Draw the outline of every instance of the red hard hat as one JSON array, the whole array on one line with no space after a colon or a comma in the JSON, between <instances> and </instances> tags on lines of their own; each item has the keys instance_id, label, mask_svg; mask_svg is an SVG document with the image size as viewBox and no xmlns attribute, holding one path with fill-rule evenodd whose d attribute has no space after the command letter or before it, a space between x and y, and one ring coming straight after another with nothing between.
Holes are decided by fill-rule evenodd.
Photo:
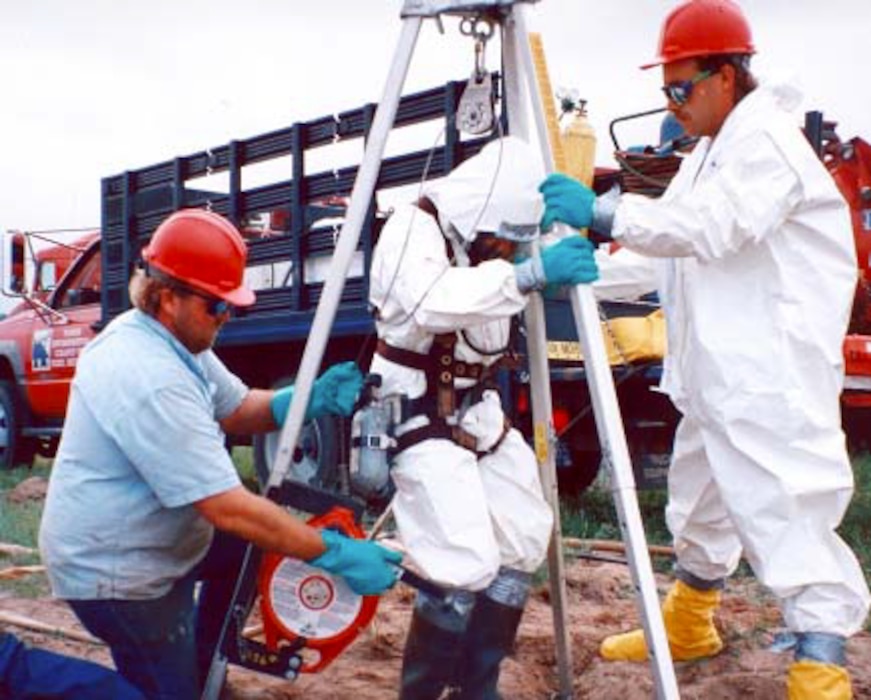
<instances>
[{"instance_id":1,"label":"red hard hat","mask_svg":"<svg viewBox=\"0 0 871 700\"><path fill-rule=\"evenodd\" d=\"M231 222L218 214L200 209L183 209L172 214L160 224L142 254L146 264L195 289L227 301L236 306L249 306L255 302L255 293L243 285L243 279L247 256L247 250L241 235Z\"/></svg>"},{"instance_id":2,"label":"red hard hat","mask_svg":"<svg viewBox=\"0 0 871 700\"><path fill-rule=\"evenodd\" d=\"M675 62L683 59L713 55L736 54L751 54L755 53L750 27L739 6L731 0L687 0L670 12L662 27L657 58L653 62L643 65L642 69Z\"/></svg>"}]
</instances>

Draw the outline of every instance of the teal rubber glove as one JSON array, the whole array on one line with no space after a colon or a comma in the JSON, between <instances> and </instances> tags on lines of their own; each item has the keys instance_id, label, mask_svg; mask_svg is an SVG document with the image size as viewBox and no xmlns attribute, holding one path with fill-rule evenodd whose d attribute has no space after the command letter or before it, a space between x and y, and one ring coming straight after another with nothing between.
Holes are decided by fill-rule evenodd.
<instances>
[{"instance_id":1,"label":"teal rubber glove","mask_svg":"<svg viewBox=\"0 0 871 700\"><path fill-rule=\"evenodd\" d=\"M574 179L561 173L554 173L547 177L539 186L539 191L544 197L545 211L540 223L541 230L549 230L555 222L559 221L577 229L589 228L593 220L593 213L596 196L593 190Z\"/></svg>"},{"instance_id":2,"label":"teal rubber glove","mask_svg":"<svg viewBox=\"0 0 871 700\"><path fill-rule=\"evenodd\" d=\"M351 413L363 384L363 376L354 362L345 362L331 367L314 382L305 415L306 421L328 414L347 416ZM275 390L270 402L270 406L273 418L277 426L283 426L287 416L294 391L293 385Z\"/></svg>"},{"instance_id":3,"label":"teal rubber glove","mask_svg":"<svg viewBox=\"0 0 871 700\"><path fill-rule=\"evenodd\" d=\"M541 260L545 278L545 282L548 286L553 285L574 285L594 282L599 276L598 269L594 254L594 248L590 241L579 235L572 235L541 251Z\"/></svg>"},{"instance_id":4,"label":"teal rubber glove","mask_svg":"<svg viewBox=\"0 0 871 700\"><path fill-rule=\"evenodd\" d=\"M354 592L360 595L377 595L394 585L400 573L397 565L402 561L402 555L368 540L361 540L349 538L333 530L325 529L320 532L327 549L324 553L308 562L331 573L342 576Z\"/></svg>"}]
</instances>

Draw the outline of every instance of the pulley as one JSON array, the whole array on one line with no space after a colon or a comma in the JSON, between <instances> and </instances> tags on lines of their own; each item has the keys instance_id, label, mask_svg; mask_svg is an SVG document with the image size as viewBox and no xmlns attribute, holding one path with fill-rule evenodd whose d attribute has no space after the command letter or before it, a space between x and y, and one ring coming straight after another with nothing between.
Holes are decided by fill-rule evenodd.
<instances>
[{"instance_id":1,"label":"pulley","mask_svg":"<svg viewBox=\"0 0 871 700\"><path fill-rule=\"evenodd\" d=\"M472 135L481 135L490 131L494 124L494 102L491 76L485 65L485 55L486 43L494 35L494 23L484 16L463 17L460 23L460 34L473 37L475 42L475 65L471 76L458 103L456 119L456 127L462 132Z\"/></svg>"}]
</instances>

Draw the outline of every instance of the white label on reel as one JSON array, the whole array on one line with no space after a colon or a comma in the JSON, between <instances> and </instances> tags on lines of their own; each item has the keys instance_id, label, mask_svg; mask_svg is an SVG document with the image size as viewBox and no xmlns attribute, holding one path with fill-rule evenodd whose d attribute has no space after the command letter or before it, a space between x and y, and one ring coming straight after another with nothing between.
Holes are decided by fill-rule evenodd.
<instances>
[{"instance_id":1,"label":"white label on reel","mask_svg":"<svg viewBox=\"0 0 871 700\"><path fill-rule=\"evenodd\" d=\"M269 590L272 607L282 626L295 635L315 639L330 638L348 629L359 614L362 606L362 597L352 591L343 578L333 576L322 570L297 559L285 558L276 568L270 581Z\"/></svg>"}]
</instances>

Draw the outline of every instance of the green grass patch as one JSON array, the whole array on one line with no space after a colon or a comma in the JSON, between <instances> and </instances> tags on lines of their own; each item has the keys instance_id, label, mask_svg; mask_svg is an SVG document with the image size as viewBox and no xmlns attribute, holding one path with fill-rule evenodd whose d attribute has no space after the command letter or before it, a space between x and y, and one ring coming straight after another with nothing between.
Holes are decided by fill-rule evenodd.
<instances>
[{"instance_id":1,"label":"green grass patch","mask_svg":"<svg viewBox=\"0 0 871 700\"><path fill-rule=\"evenodd\" d=\"M561 521L564 535L584 539L620 539L621 535L616 508L612 494L605 489L591 488L573 499L564 499L561 504ZM665 525L665 509L667 497L663 489L637 492L638 507L641 513L648 544L670 544L670 536Z\"/></svg>"},{"instance_id":2,"label":"green grass patch","mask_svg":"<svg viewBox=\"0 0 871 700\"><path fill-rule=\"evenodd\" d=\"M590 488L576 497L562 500L560 517L564 537L570 537L588 540L623 540L616 507L612 494L607 490L600 488ZM671 541L670 535L665 525L665 509L667 498L665 490L648 490L637 492L637 499L647 543L653 545L669 545ZM654 557L651 561L656 571L666 572L671 570L672 562L666 557Z\"/></svg>"},{"instance_id":3,"label":"green grass patch","mask_svg":"<svg viewBox=\"0 0 871 700\"><path fill-rule=\"evenodd\" d=\"M235 446L232 450L232 458L237 470L244 485L254 492L259 494L259 489L255 466L254 465L253 448L250 446Z\"/></svg>"},{"instance_id":4,"label":"green grass patch","mask_svg":"<svg viewBox=\"0 0 871 700\"><path fill-rule=\"evenodd\" d=\"M19 503L4 501L0 518L0 541L9 544L14 544L32 548L36 546L37 537L42 510L42 502L30 501Z\"/></svg>"},{"instance_id":5,"label":"green grass patch","mask_svg":"<svg viewBox=\"0 0 871 700\"><path fill-rule=\"evenodd\" d=\"M853 463L856 487L853 498L839 530L841 535L853 549L861 563L866 579L871 581L871 453L865 453L853 456Z\"/></svg>"},{"instance_id":6,"label":"green grass patch","mask_svg":"<svg viewBox=\"0 0 871 700\"><path fill-rule=\"evenodd\" d=\"M49 475L51 462L37 457L32 468L22 467L6 470L0 470L0 492L4 492L13 488L26 479L32 476L39 476L47 478Z\"/></svg>"},{"instance_id":7,"label":"green grass patch","mask_svg":"<svg viewBox=\"0 0 871 700\"><path fill-rule=\"evenodd\" d=\"M34 476L47 478L49 473L49 462L40 462L32 469L23 467L0 472L0 542L36 549L43 502L30 500L19 503L10 502L6 496L9 491L26 479ZM48 583L43 575L36 574L19 579L3 581L2 585L5 592L18 597L36 597L48 595ZM0 568L39 564L39 556L35 553L30 555L0 556Z\"/></svg>"},{"instance_id":8,"label":"green grass patch","mask_svg":"<svg viewBox=\"0 0 871 700\"><path fill-rule=\"evenodd\" d=\"M27 501L20 503L13 503L6 498L7 493L27 478L34 477L40 477L47 478L49 474L49 466L45 465L32 468L18 468L0 472L0 530L0 542L19 545L34 548L36 544L42 509L42 501Z\"/></svg>"}]
</instances>

